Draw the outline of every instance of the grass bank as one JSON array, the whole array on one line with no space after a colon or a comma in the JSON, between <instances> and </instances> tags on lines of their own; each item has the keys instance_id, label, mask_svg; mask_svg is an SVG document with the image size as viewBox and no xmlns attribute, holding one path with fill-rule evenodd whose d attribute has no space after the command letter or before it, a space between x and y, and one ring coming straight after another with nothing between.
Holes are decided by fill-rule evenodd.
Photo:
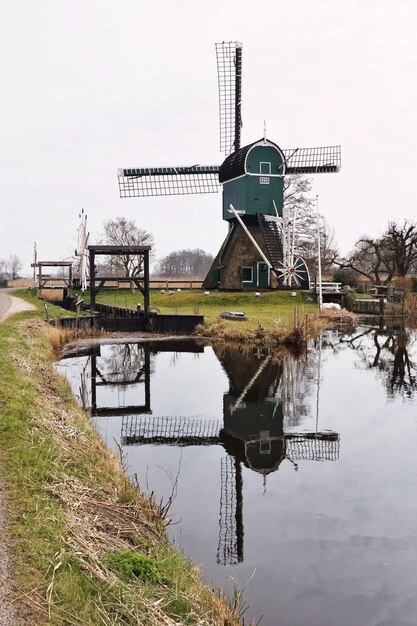
<instances>
[{"instance_id":1,"label":"grass bank","mask_svg":"<svg viewBox=\"0 0 417 626\"><path fill-rule=\"evenodd\" d=\"M167 290L163 293L159 290L153 288L150 292L150 306L163 313L198 314L204 315L206 324L210 325L218 322L220 313L229 310L243 310L249 320L240 322L230 321L224 321L226 327L235 327L237 323L243 331L255 331L260 325L268 332L273 331L277 325L290 328L293 321L294 307L298 308L301 314L317 311L317 305L306 300L305 293L298 291L294 297L287 291L280 291L262 292L258 298L253 292L225 292L213 291L206 295L204 290L197 289L176 291L170 295ZM107 304L135 309L138 303L142 304L143 300L139 291L123 290L104 290L98 294L97 301Z\"/></svg>"},{"instance_id":2,"label":"grass bank","mask_svg":"<svg viewBox=\"0 0 417 626\"><path fill-rule=\"evenodd\" d=\"M53 371L52 363L51 333L57 333L42 320L43 310L13 316L0 326L0 465L8 490L11 513L11 532L15 550L16 588L29 624L60 626L67 625L143 625L152 626L188 624L233 626L239 622L225 601L202 584L198 570L171 547L166 538L163 512L153 501L139 493L127 478L119 462L104 445L85 415L77 406L67 382Z\"/></svg>"}]
</instances>

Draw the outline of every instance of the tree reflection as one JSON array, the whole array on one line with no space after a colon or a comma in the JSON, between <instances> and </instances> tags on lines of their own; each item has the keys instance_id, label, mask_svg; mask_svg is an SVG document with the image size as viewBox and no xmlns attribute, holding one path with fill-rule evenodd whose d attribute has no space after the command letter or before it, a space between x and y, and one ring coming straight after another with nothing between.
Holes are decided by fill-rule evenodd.
<instances>
[{"instance_id":1,"label":"tree reflection","mask_svg":"<svg viewBox=\"0 0 417 626\"><path fill-rule=\"evenodd\" d=\"M109 345L100 360L100 364L97 364L97 374L109 384L128 384L136 382L143 376L146 365L146 358L144 348L142 344L134 343L122 343L118 344L113 344Z\"/></svg>"},{"instance_id":2,"label":"tree reflection","mask_svg":"<svg viewBox=\"0 0 417 626\"><path fill-rule=\"evenodd\" d=\"M365 369L376 369L387 391L388 397L398 395L411 399L417 391L417 370L416 361L412 352L416 341L416 336L411 331L407 331L403 325L398 327L369 328L340 341L341 344L346 343L357 352Z\"/></svg>"}]
</instances>

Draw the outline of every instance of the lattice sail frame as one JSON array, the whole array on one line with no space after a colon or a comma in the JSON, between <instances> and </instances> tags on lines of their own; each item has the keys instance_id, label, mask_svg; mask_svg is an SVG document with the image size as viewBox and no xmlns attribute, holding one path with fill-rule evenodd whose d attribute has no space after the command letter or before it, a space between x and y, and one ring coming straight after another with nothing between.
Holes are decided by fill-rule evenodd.
<instances>
[{"instance_id":1,"label":"lattice sail frame","mask_svg":"<svg viewBox=\"0 0 417 626\"><path fill-rule=\"evenodd\" d=\"M192 417L176 416L157 416L147 417L126 416L122 417L122 445L153 444L159 444L179 446L194 445L211 445L219 443L219 433L221 426L220 420L196 416Z\"/></svg>"},{"instance_id":2,"label":"lattice sail frame","mask_svg":"<svg viewBox=\"0 0 417 626\"><path fill-rule=\"evenodd\" d=\"M220 151L227 155L240 148L240 132L242 124L241 113L242 77L242 44L239 42L224 42L215 44L216 52L218 76L219 109L220 127Z\"/></svg>"},{"instance_id":3,"label":"lattice sail frame","mask_svg":"<svg viewBox=\"0 0 417 626\"><path fill-rule=\"evenodd\" d=\"M286 175L303 174L336 173L340 170L341 164L341 145L327 146L308 148L283 149L286 164L285 171Z\"/></svg>"},{"instance_id":4,"label":"lattice sail frame","mask_svg":"<svg viewBox=\"0 0 417 626\"><path fill-rule=\"evenodd\" d=\"M236 477L236 469L232 457L228 456L221 458L220 501L219 528L219 538L216 557L217 564L225 566L228 565L237 565L239 562L237 539L237 525L236 514L237 510Z\"/></svg>"},{"instance_id":5,"label":"lattice sail frame","mask_svg":"<svg viewBox=\"0 0 417 626\"><path fill-rule=\"evenodd\" d=\"M193 166L164 167L144 168L122 168L118 170L119 193L121 198L132 197L167 196L212 193L218 193L221 187L218 178L219 166L215 165L205 166Z\"/></svg>"}]
</instances>

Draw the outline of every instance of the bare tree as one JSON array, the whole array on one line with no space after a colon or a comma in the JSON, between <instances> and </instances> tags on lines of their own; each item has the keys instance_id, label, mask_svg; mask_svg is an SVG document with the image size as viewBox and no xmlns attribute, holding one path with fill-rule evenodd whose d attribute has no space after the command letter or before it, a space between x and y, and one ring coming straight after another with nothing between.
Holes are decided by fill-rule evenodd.
<instances>
[{"instance_id":1,"label":"bare tree","mask_svg":"<svg viewBox=\"0 0 417 626\"><path fill-rule=\"evenodd\" d=\"M154 239L153 235L144 229L138 227L133 220L128 219L124 217L118 217L104 223L104 243L108 245L123 246L154 246ZM111 272L118 273L122 272L123 276L132 277L140 275L143 270L143 257L139 255L134 255L127 254L118 256L112 256L107 259L107 265ZM150 260L154 259L154 252L150 251Z\"/></svg>"},{"instance_id":2,"label":"bare tree","mask_svg":"<svg viewBox=\"0 0 417 626\"><path fill-rule=\"evenodd\" d=\"M23 267L23 263L18 255L12 253L5 262L5 266L8 274L11 280L15 280L19 275Z\"/></svg>"},{"instance_id":3,"label":"bare tree","mask_svg":"<svg viewBox=\"0 0 417 626\"><path fill-rule=\"evenodd\" d=\"M373 239L364 235L356 243L352 251L347 257L335 260L335 263L341 268L348 268L355 271L358 274L370 280L374 284L380 285L389 283L393 276L393 272L389 269L387 251L383 238Z\"/></svg>"},{"instance_id":4,"label":"bare tree","mask_svg":"<svg viewBox=\"0 0 417 626\"><path fill-rule=\"evenodd\" d=\"M312 180L303 176L297 175L288 177L284 181L284 208L290 215L295 224L295 247L296 253L304 258L312 275L317 274L318 256L318 243L317 220L315 200L312 196ZM337 254L337 250L333 231L329 226L323 216L319 215L319 226L322 270L326 271L330 269Z\"/></svg>"},{"instance_id":5,"label":"bare tree","mask_svg":"<svg viewBox=\"0 0 417 626\"><path fill-rule=\"evenodd\" d=\"M346 257L335 261L340 268L349 268L368 279L374 284L387 284L396 276L405 276L414 269L417 262L417 226L406 219L401 227L395 222L390 222L386 230L380 238L373 238L364 235L357 241L351 253Z\"/></svg>"},{"instance_id":6,"label":"bare tree","mask_svg":"<svg viewBox=\"0 0 417 626\"><path fill-rule=\"evenodd\" d=\"M394 221L391 221L384 236L384 243L387 250L388 264L393 274L397 276L403 277L410 273L417 261L417 224L404 219L404 223L400 225Z\"/></svg>"}]
</instances>

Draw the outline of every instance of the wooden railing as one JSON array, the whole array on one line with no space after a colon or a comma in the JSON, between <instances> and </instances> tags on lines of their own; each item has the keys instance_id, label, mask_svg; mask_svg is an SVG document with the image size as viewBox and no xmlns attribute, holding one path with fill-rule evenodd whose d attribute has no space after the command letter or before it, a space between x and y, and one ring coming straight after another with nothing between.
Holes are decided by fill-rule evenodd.
<instances>
[{"instance_id":1,"label":"wooden railing","mask_svg":"<svg viewBox=\"0 0 417 626\"><path fill-rule=\"evenodd\" d=\"M321 285L322 288L322 292L339 292L341 291L342 283L338 282L322 282ZM310 290L314 291L315 288L316 292L317 294L319 290L319 284L314 282L310 282Z\"/></svg>"},{"instance_id":2,"label":"wooden railing","mask_svg":"<svg viewBox=\"0 0 417 626\"><path fill-rule=\"evenodd\" d=\"M201 289L203 281L202 280L172 279L152 279L148 282L151 288L162 288L167 289L174 288L197 289Z\"/></svg>"}]
</instances>

